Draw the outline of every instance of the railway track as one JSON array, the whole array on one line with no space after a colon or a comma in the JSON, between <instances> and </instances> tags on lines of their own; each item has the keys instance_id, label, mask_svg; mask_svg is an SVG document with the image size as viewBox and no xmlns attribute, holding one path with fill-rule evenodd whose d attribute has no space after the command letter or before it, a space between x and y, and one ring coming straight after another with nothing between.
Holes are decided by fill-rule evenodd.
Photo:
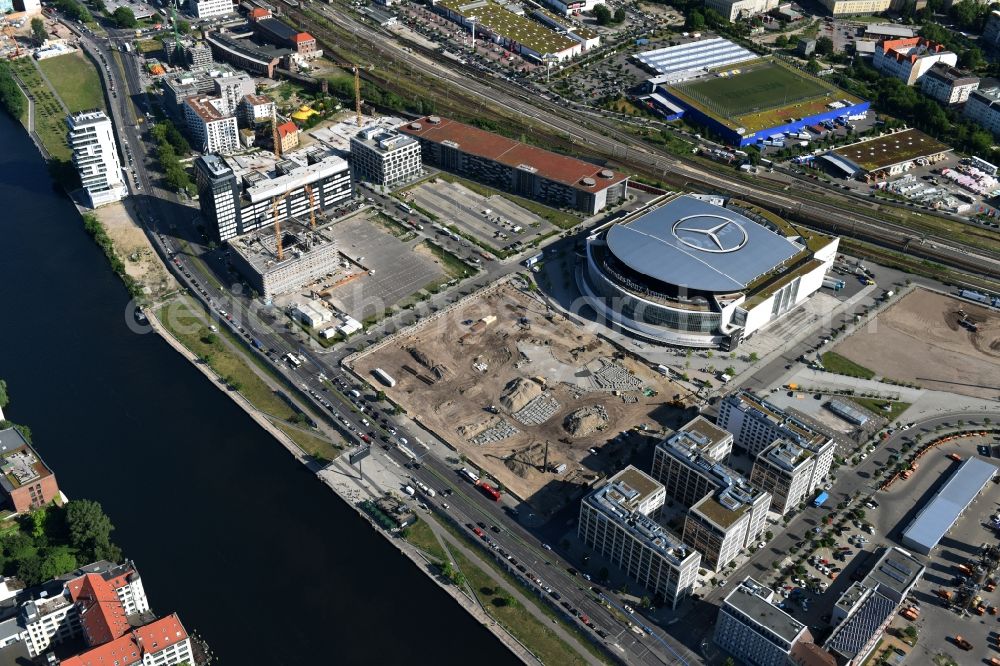
<instances>
[{"instance_id":1,"label":"railway track","mask_svg":"<svg viewBox=\"0 0 1000 666\"><path fill-rule=\"evenodd\" d=\"M523 115L558 132L582 147L620 164L666 180L684 179L693 189L737 196L753 204L772 209L809 228L852 238L934 262L978 276L995 280L1000 273L1000 250L972 250L941 235L921 232L900 224L817 200L836 194L805 182L797 183L794 187L811 189L815 194L770 185L763 178L752 187L654 149L610 123L559 105L495 76L488 77L473 67L456 62L444 66L437 51L409 41L407 50L397 43L395 33L359 22L346 10L335 5L314 5L319 13L343 30L350 32L389 62L400 62L424 75L440 79L466 94L485 100L492 106L502 101L504 109ZM344 47L331 38L331 31L301 11L289 9L288 14L315 35L325 49L345 53ZM864 202L851 200L844 205L863 206Z\"/></svg>"}]
</instances>

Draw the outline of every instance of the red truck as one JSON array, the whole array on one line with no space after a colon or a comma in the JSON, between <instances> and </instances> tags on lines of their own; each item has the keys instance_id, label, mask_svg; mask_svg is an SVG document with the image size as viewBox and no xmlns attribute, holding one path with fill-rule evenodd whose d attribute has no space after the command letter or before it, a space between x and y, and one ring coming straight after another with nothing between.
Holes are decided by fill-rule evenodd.
<instances>
[{"instance_id":1,"label":"red truck","mask_svg":"<svg viewBox=\"0 0 1000 666\"><path fill-rule=\"evenodd\" d=\"M495 501L500 501L501 497L501 493L490 485L484 482L480 482L478 486L482 493L491 499Z\"/></svg>"}]
</instances>

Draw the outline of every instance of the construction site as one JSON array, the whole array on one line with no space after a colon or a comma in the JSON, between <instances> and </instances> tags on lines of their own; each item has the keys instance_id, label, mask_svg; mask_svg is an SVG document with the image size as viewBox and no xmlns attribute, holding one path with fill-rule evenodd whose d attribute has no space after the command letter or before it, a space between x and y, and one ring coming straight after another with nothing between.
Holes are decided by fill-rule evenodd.
<instances>
[{"instance_id":1,"label":"construction site","mask_svg":"<svg viewBox=\"0 0 1000 666\"><path fill-rule=\"evenodd\" d=\"M461 301L454 307L355 357L351 366L359 376L368 377L379 367L397 379L395 387L380 387L413 418L466 458L498 481L508 491L531 504L535 512L549 516L596 481L627 465L645 435L656 435L665 427L678 427L684 416L685 405L680 399L681 389L647 365L617 351L613 346L552 309L519 278L505 280Z\"/></svg>"},{"instance_id":2,"label":"construction site","mask_svg":"<svg viewBox=\"0 0 1000 666\"><path fill-rule=\"evenodd\" d=\"M925 388L982 398L994 398L1000 394L1000 318L996 311L978 304L924 289L915 289L876 317L874 324L858 330L835 347L836 352L882 377L900 381L913 382Z\"/></svg>"},{"instance_id":3,"label":"construction site","mask_svg":"<svg viewBox=\"0 0 1000 666\"><path fill-rule=\"evenodd\" d=\"M230 240L230 247L234 250L233 263L237 270L246 277L252 288L265 298L271 298L275 295L292 291L341 269L342 261L335 239L328 227L316 228L292 218L279 225L253 231Z\"/></svg>"}]
</instances>

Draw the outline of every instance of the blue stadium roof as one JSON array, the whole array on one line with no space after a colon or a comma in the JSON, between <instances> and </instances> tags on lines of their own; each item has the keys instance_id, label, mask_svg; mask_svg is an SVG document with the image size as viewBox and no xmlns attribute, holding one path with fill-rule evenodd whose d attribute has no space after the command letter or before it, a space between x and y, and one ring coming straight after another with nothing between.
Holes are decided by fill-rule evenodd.
<instances>
[{"instance_id":1,"label":"blue stadium roof","mask_svg":"<svg viewBox=\"0 0 1000 666\"><path fill-rule=\"evenodd\" d=\"M986 484L998 471L997 467L978 458L972 457L965 461L938 492L923 508L902 535L902 544L924 554L928 554L948 531Z\"/></svg>"},{"instance_id":2,"label":"blue stadium roof","mask_svg":"<svg viewBox=\"0 0 1000 666\"><path fill-rule=\"evenodd\" d=\"M801 251L801 246L736 212L685 194L631 222L612 227L607 234L608 247L617 258L634 271L666 283L700 291L726 293L742 290L760 276L772 270Z\"/></svg>"}]
</instances>

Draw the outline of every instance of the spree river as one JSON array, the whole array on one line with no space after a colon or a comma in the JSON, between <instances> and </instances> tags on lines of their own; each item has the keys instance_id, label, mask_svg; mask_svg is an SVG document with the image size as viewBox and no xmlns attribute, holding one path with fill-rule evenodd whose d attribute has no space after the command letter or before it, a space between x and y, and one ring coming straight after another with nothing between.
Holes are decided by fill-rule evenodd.
<instances>
[{"instance_id":1,"label":"spree river","mask_svg":"<svg viewBox=\"0 0 1000 666\"><path fill-rule=\"evenodd\" d=\"M126 320L127 293L83 228L71 203L51 187L45 165L25 132L0 111L0 378L6 378L12 398L7 417L31 427L35 444L69 497L98 499L117 527L112 537L137 564L155 612L177 611L187 628L204 636L223 665L387 664L514 663L513 655L424 575L155 334L131 333Z\"/></svg>"}]
</instances>

